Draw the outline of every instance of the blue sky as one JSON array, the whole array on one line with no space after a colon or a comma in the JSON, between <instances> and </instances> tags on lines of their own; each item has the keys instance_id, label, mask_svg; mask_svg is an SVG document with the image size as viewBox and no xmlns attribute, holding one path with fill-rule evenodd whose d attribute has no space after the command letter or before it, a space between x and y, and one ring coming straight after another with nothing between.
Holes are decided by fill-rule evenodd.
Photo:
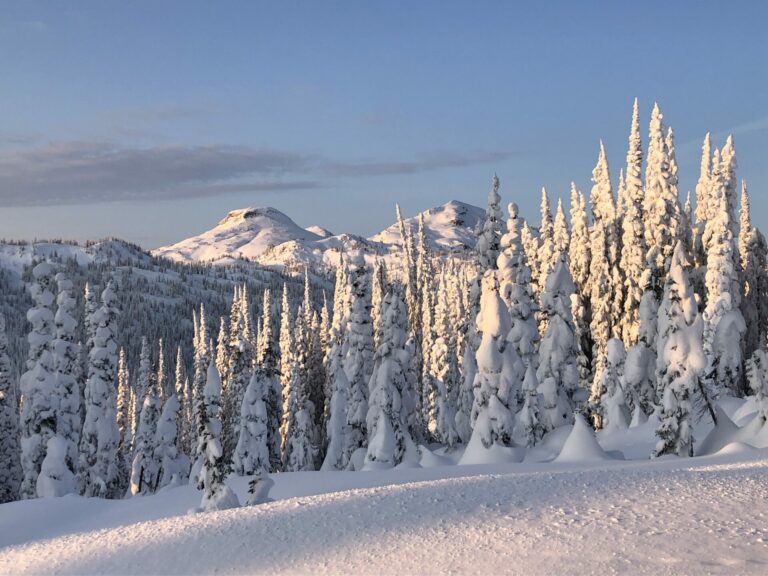
<instances>
[{"instance_id":1,"label":"blue sky","mask_svg":"<svg viewBox=\"0 0 768 576\"><path fill-rule=\"evenodd\" d=\"M768 229L768 35L768 3L739 1L419 2L156 2L37 2L4 2L0 20L0 235L9 238L61 237L81 239L115 235L151 248L207 230L231 208L271 204L302 224L369 235L391 223L396 200L408 214L455 199L483 205L493 172L500 174L503 200L516 200L525 216L537 220L539 189L545 185L553 197L566 196L571 179L587 193L600 139L605 140L614 181L624 160L633 97L639 97L644 133L653 102L658 99L668 124L675 129L682 192L694 186L698 171L700 142L708 129L719 146L730 131L735 135L740 177L746 178L752 194L754 221Z\"/></svg>"}]
</instances>

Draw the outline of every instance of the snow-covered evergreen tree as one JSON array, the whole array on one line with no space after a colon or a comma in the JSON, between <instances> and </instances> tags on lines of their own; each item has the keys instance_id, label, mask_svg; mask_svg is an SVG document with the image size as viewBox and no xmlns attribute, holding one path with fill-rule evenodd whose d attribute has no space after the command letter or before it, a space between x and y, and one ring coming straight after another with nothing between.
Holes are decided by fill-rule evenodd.
<instances>
[{"instance_id":1,"label":"snow-covered evergreen tree","mask_svg":"<svg viewBox=\"0 0 768 576\"><path fill-rule=\"evenodd\" d=\"M478 371L475 380L472 414L473 428L470 446L477 445L478 440L486 450L494 445L511 447L515 421L514 404L521 388L523 377L523 366L513 347L507 342L506 337L510 329L510 321L506 307L499 294L498 282L495 271L489 270L483 275L480 312L477 318L477 331L483 336L477 354Z\"/></svg>"},{"instance_id":2,"label":"snow-covered evergreen tree","mask_svg":"<svg viewBox=\"0 0 768 576\"><path fill-rule=\"evenodd\" d=\"M764 273L766 266L765 251L760 249L760 242L757 236L761 233L751 226L750 211L750 202L746 182L742 181L738 247L740 262L742 296L741 303L741 312L745 321L746 329L743 342L744 357L748 359L759 346L761 341L761 331L764 330L759 313L760 303L760 276Z\"/></svg>"},{"instance_id":3,"label":"snow-covered evergreen tree","mask_svg":"<svg viewBox=\"0 0 768 576\"><path fill-rule=\"evenodd\" d=\"M362 253L358 251L350 254L347 274L349 301L349 309L342 347L344 359L344 368L349 384L347 415L344 437L344 463L347 464L355 451L366 446L367 438L368 386L373 368L373 341L371 313L370 275L366 268Z\"/></svg>"},{"instance_id":4,"label":"snow-covered evergreen tree","mask_svg":"<svg viewBox=\"0 0 768 576\"><path fill-rule=\"evenodd\" d=\"M737 253L729 218L725 171L729 169L716 150L709 197L714 216L706 223L704 236L708 241L708 250L706 255L707 269L705 277L707 300L703 315L704 323L704 349L707 360L707 369L705 381L708 394L715 398L724 393L740 393L742 389L742 354L740 342L746 328L739 306L740 296Z\"/></svg>"},{"instance_id":5,"label":"snow-covered evergreen tree","mask_svg":"<svg viewBox=\"0 0 768 576\"><path fill-rule=\"evenodd\" d=\"M57 460L50 452L46 457L47 463L46 468L51 475L48 480L48 486L54 489L48 494L57 496L76 492L74 476L77 471L79 435L80 431L80 392L76 374L76 367L79 360L79 346L75 343L77 323L74 317L76 300L72 295L73 283L64 272L59 272L55 277L58 290L57 302L58 306L54 319L56 330L56 336L51 345L53 356L54 371L53 380L59 402L58 413L56 417L56 433L61 439L60 443L61 449L57 452L64 460Z\"/></svg>"},{"instance_id":6,"label":"snow-covered evergreen tree","mask_svg":"<svg viewBox=\"0 0 768 576\"><path fill-rule=\"evenodd\" d=\"M158 422L160 418L161 402L159 396L158 383L157 378L150 378L150 360L145 338L142 344L142 356L139 369L139 379L146 379L146 382L139 382L142 386L146 385L142 393L143 398L138 427L134 443L133 459L131 469L130 490L131 494L146 494L153 493L158 487L161 454L155 450L157 438Z\"/></svg>"},{"instance_id":7,"label":"snow-covered evergreen tree","mask_svg":"<svg viewBox=\"0 0 768 576\"><path fill-rule=\"evenodd\" d=\"M206 314L204 305L201 303L199 315L197 317L197 329L196 336L193 343L194 347L194 372L192 382L192 397L190 405L192 410L190 435L188 447L190 455L194 454L197 444L197 431L199 427L199 422L197 422L198 409L198 405L202 400L202 394L205 384L207 376L207 370L212 358L211 357L212 350L210 349Z\"/></svg>"},{"instance_id":8,"label":"snow-covered evergreen tree","mask_svg":"<svg viewBox=\"0 0 768 576\"><path fill-rule=\"evenodd\" d=\"M142 337L141 344L138 370L136 382L136 396L134 418L137 424L136 431L140 424L140 416L144 403L144 399L150 387L152 379L151 374L152 369L149 344L146 337ZM134 437L134 448L137 443Z\"/></svg>"},{"instance_id":9,"label":"snow-covered evergreen tree","mask_svg":"<svg viewBox=\"0 0 768 576\"><path fill-rule=\"evenodd\" d=\"M19 424L17 408L18 404L11 363L8 353L8 342L6 331L5 317L0 313L0 438L3 438L0 442L0 504L16 500L19 496L19 490L22 478L21 459L21 451L19 439Z\"/></svg>"},{"instance_id":10,"label":"snow-covered evergreen tree","mask_svg":"<svg viewBox=\"0 0 768 576\"><path fill-rule=\"evenodd\" d=\"M124 348L121 347L118 356L118 367L117 376L118 380L117 393L117 423L119 438L117 453L121 489L125 490L128 486L130 478L130 472L132 461L132 444L133 440L131 426L131 386Z\"/></svg>"},{"instance_id":11,"label":"snow-covered evergreen tree","mask_svg":"<svg viewBox=\"0 0 768 576\"><path fill-rule=\"evenodd\" d=\"M260 475L269 473L271 467L269 448L269 423L268 407L271 382L265 377L261 366L257 366L252 375L242 403L240 432L233 458L233 471L240 476L249 475Z\"/></svg>"},{"instance_id":12,"label":"snow-covered evergreen tree","mask_svg":"<svg viewBox=\"0 0 768 576\"><path fill-rule=\"evenodd\" d=\"M687 264L682 243L678 242L674 251L664 289L664 294L658 316L658 350L657 371L662 400L660 425L657 430L658 441L653 456L676 454L680 456L693 455L692 416L692 398L706 363L702 343L702 325L696 301L686 269Z\"/></svg>"},{"instance_id":13,"label":"snow-covered evergreen tree","mask_svg":"<svg viewBox=\"0 0 768 576\"><path fill-rule=\"evenodd\" d=\"M119 313L117 306L117 298L110 281L101 295L101 306L92 316L95 328L92 348L89 355L89 373L86 388L86 415L80 445L80 470L79 481L83 495L113 498L120 497L117 455L117 447L120 440L116 420L117 362L117 317Z\"/></svg>"},{"instance_id":14,"label":"snow-covered evergreen tree","mask_svg":"<svg viewBox=\"0 0 768 576\"><path fill-rule=\"evenodd\" d=\"M531 272L532 279L531 282L531 290L535 298L538 299L542 288L539 284L540 274L542 263L540 256L540 245L538 237L532 231L527 221L525 221L522 226L521 237L522 243Z\"/></svg>"},{"instance_id":15,"label":"snow-covered evergreen tree","mask_svg":"<svg viewBox=\"0 0 768 576\"><path fill-rule=\"evenodd\" d=\"M523 389L523 405L517 416L518 425L522 433L526 439L526 445L531 448L538 443L543 436L545 431L540 418L539 401L539 383L533 365L528 365L522 387Z\"/></svg>"},{"instance_id":16,"label":"snow-covered evergreen tree","mask_svg":"<svg viewBox=\"0 0 768 576\"><path fill-rule=\"evenodd\" d=\"M542 188L541 195L540 213L539 240L537 280L536 284L541 291L544 286L557 257L555 249L554 232L554 228L551 207L548 195L545 188Z\"/></svg>"},{"instance_id":17,"label":"snow-covered evergreen tree","mask_svg":"<svg viewBox=\"0 0 768 576\"><path fill-rule=\"evenodd\" d=\"M258 368L260 381L266 395L267 425L267 445L269 457L269 472L275 472L280 470L282 461L280 428L282 416L282 393L278 369L278 353L272 330L272 310L270 289L265 289L263 297L262 314L260 340L260 347L257 353L259 364Z\"/></svg>"},{"instance_id":18,"label":"snow-covered evergreen tree","mask_svg":"<svg viewBox=\"0 0 768 576\"><path fill-rule=\"evenodd\" d=\"M374 365L369 387L371 392L367 418L367 429L369 434L365 461L368 466L383 467L392 467L403 461L409 452L417 459L415 445L409 431L406 403L412 400L407 393L407 374L410 364L410 352L407 346L407 320L405 303L399 293L391 288L383 298L381 312L381 341L374 358Z\"/></svg>"},{"instance_id":19,"label":"snow-covered evergreen tree","mask_svg":"<svg viewBox=\"0 0 768 576\"><path fill-rule=\"evenodd\" d=\"M291 356L291 363L289 367L289 394L286 408L284 434L283 469L287 471L303 471L314 470L318 451L317 446L317 434L314 417L314 406L310 398L310 392L306 376L306 371L301 368L306 365L307 350L303 344L306 340L304 335L306 318L300 314L297 320L298 328L296 353Z\"/></svg>"},{"instance_id":20,"label":"snow-covered evergreen tree","mask_svg":"<svg viewBox=\"0 0 768 576\"><path fill-rule=\"evenodd\" d=\"M568 253L570 245L570 233L567 219L563 205L562 198L558 198L553 231L554 253L552 264L553 268L558 255L562 253Z\"/></svg>"},{"instance_id":21,"label":"snow-covered evergreen tree","mask_svg":"<svg viewBox=\"0 0 768 576\"><path fill-rule=\"evenodd\" d=\"M634 412L640 411L643 415L648 416L653 412L657 403L656 384L656 345L658 304L654 290L646 289L641 300L638 315L639 326L637 343L627 349L624 374L625 388L625 398ZM643 275L645 282L649 282L651 272L648 268Z\"/></svg>"},{"instance_id":22,"label":"snow-covered evergreen tree","mask_svg":"<svg viewBox=\"0 0 768 576\"><path fill-rule=\"evenodd\" d=\"M705 223L712 217L709 200L710 182L712 171L712 160L711 139L709 131L705 136L702 147L702 151L700 167L700 174L695 188L696 202L696 210L695 214L696 224L696 228L694 232L694 243L695 263L696 267L705 265L706 257L706 248L703 242L703 235Z\"/></svg>"},{"instance_id":23,"label":"snow-covered evergreen tree","mask_svg":"<svg viewBox=\"0 0 768 576\"><path fill-rule=\"evenodd\" d=\"M607 351L607 343L613 332L613 322L615 315L614 303L621 300L621 296L615 293L615 286L612 274L612 251L615 246L615 209L604 148L601 141L598 160L592 174L593 185L590 200L594 221L590 234L591 254L591 264L589 281L591 318L590 329L593 342L593 384L589 402L599 411L600 396L598 391L603 365Z\"/></svg>"},{"instance_id":24,"label":"snow-covered evergreen tree","mask_svg":"<svg viewBox=\"0 0 768 576\"><path fill-rule=\"evenodd\" d=\"M539 339L539 334L535 317L535 308L531 291L531 273L522 244L521 225L516 204L510 203L508 207L509 215L506 232L501 241L502 251L498 258L498 265L501 296L507 306L511 323L511 328L507 338L526 367L530 365L537 367L536 350ZM522 401L522 397L515 400Z\"/></svg>"},{"instance_id":25,"label":"snow-covered evergreen tree","mask_svg":"<svg viewBox=\"0 0 768 576\"><path fill-rule=\"evenodd\" d=\"M646 260L651 269L651 278L653 282L653 288L660 296L664 280L675 245L680 238L681 214L676 179L671 169L670 158L675 152L669 149L662 120L663 117L657 103L655 103L651 117L645 182L646 190L644 203L645 225L645 239L648 252Z\"/></svg>"},{"instance_id":26,"label":"snow-covered evergreen tree","mask_svg":"<svg viewBox=\"0 0 768 576\"><path fill-rule=\"evenodd\" d=\"M36 265L32 271L33 281L29 288L34 305L27 313L27 320L33 326L28 336L29 348L27 362L27 370L20 379L21 401L20 425L21 429L21 458L23 477L20 492L21 498L33 498L38 495L36 485L49 440L56 435L57 420L60 408L61 397L54 380L54 360L51 349L54 333L54 315L52 309L55 297L53 291L53 267L45 261Z\"/></svg>"},{"instance_id":27,"label":"snow-covered evergreen tree","mask_svg":"<svg viewBox=\"0 0 768 576\"><path fill-rule=\"evenodd\" d=\"M479 265L481 270L494 269L500 249L501 227L501 218L500 197L498 192L499 186L499 178L494 174L491 191L489 191L488 200L485 218L482 224L482 230L477 238L475 247Z\"/></svg>"},{"instance_id":28,"label":"snow-covered evergreen tree","mask_svg":"<svg viewBox=\"0 0 768 576\"><path fill-rule=\"evenodd\" d=\"M170 390L163 405L157 424L155 438L154 458L159 466L157 478L157 489L167 486L176 486L186 481L189 467L189 459L180 449L181 403L179 399L184 397L183 379L177 378L174 387Z\"/></svg>"},{"instance_id":29,"label":"snow-covered evergreen tree","mask_svg":"<svg viewBox=\"0 0 768 576\"><path fill-rule=\"evenodd\" d=\"M284 461L286 449L287 433L290 417L290 404L293 380L291 373L295 362L295 343L291 310L288 295L287 285L283 284L279 338L280 360L279 370L281 389L281 422L280 426L281 448L281 466Z\"/></svg>"},{"instance_id":30,"label":"snow-covered evergreen tree","mask_svg":"<svg viewBox=\"0 0 768 576\"><path fill-rule=\"evenodd\" d=\"M572 303L571 298L575 289L570 273L566 254L561 254L547 281L541 297L542 313L547 317L547 330L542 340L539 350L539 366L537 372L537 377L541 402L539 406L541 424L546 432L573 421L573 396L578 384L578 373L576 339L571 309Z\"/></svg>"},{"instance_id":31,"label":"snow-covered evergreen tree","mask_svg":"<svg viewBox=\"0 0 768 576\"><path fill-rule=\"evenodd\" d=\"M624 196L626 200L622 222L622 235L620 267L624 274L623 299L623 313L619 322L621 339L628 346L633 346L638 342L640 325L639 311L644 289L641 283L642 276L646 266L646 250L644 227L644 194L641 176L643 155L639 123L638 100L634 100L628 151L627 153Z\"/></svg>"},{"instance_id":32,"label":"snow-covered evergreen tree","mask_svg":"<svg viewBox=\"0 0 768 576\"><path fill-rule=\"evenodd\" d=\"M455 343L454 330L450 317L448 291L445 270L439 275L439 291L436 298L434 334L429 356L430 364L429 374L432 380L429 390L435 396L429 403L433 411L428 420L431 426L429 432L440 443L452 448L459 439L455 427L455 409L451 392L455 390L458 384L458 374L457 357L454 350Z\"/></svg>"},{"instance_id":33,"label":"snow-covered evergreen tree","mask_svg":"<svg viewBox=\"0 0 768 576\"><path fill-rule=\"evenodd\" d=\"M586 201L583 195L577 189L572 181L570 195L570 213L572 230L569 251L569 259L572 277L577 291L585 302L588 298L588 283L591 259L590 246L588 217L586 209Z\"/></svg>"},{"instance_id":34,"label":"snow-covered evergreen tree","mask_svg":"<svg viewBox=\"0 0 768 576\"><path fill-rule=\"evenodd\" d=\"M239 506L238 498L225 483L229 468L223 456L223 451L221 443L221 422L220 418L221 402L221 380L214 362L211 362L208 369L206 383L201 401L198 406L199 414L197 420L199 424L198 437L198 443L196 453L202 455L202 465L198 478L197 488L202 491L201 509L207 511L227 509Z\"/></svg>"},{"instance_id":35,"label":"snow-covered evergreen tree","mask_svg":"<svg viewBox=\"0 0 768 576\"><path fill-rule=\"evenodd\" d=\"M630 422L630 415L624 391L623 376L626 356L623 344L620 340L613 338L608 343L605 364L600 383L601 399L600 428L608 430L624 429L628 427Z\"/></svg>"}]
</instances>

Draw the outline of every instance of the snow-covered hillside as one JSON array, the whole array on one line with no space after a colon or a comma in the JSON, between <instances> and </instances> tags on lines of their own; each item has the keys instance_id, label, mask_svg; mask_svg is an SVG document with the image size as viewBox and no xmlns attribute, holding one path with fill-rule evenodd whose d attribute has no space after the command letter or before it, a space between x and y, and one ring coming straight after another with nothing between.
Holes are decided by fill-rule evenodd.
<instances>
[{"instance_id":1,"label":"snow-covered hillside","mask_svg":"<svg viewBox=\"0 0 768 576\"><path fill-rule=\"evenodd\" d=\"M763 519L768 513L768 450L733 441L710 457L622 461L615 451L587 461L588 429L569 434L567 426L521 463L454 466L461 453L445 456L426 454L420 467L371 472L299 472L274 475L273 503L221 512L187 515L199 502L199 494L191 485L166 489L154 495L114 501L76 496L20 501L0 507L0 572L19 574L147 574L249 573L378 574L440 573L582 574L587 573L679 574L761 574L768 565L768 530ZM654 441L654 425L650 422L617 435L598 435L605 448L623 449L627 457L647 452ZM754 416L754 404L731 402L728 412L742 423ZM228 483L244 502L248 479L230 476ZM576 461L542 462L561 450ZM765 445L765 438L752 444Z\"/></svg>"},{"instance_id":2,"label":"snow-covered hillside","mask_svg":"<svg viewBox=\"0 0 768 576\"><path fill-rule=\"evenodd\" d=\"M402 242L397 222L369 239L349 234L334 234L318 226L302 228L282 212L268 207L233 210L213 229L175 244L156 249L153 254L179 262L205 262L228 263L240 258L252 260L263 265L290 269L307 265L316 270L338 265L340 249L362 248L370 258L387 256L397 251ZM426 239L431 248L441 252L461 253L474 245L474 229L484 215L484 209L457 201L451 201L443 205L423 212ZM405 219L406 226L415 233L417 229L419 215Z\"/></svg>"}]
</instances>

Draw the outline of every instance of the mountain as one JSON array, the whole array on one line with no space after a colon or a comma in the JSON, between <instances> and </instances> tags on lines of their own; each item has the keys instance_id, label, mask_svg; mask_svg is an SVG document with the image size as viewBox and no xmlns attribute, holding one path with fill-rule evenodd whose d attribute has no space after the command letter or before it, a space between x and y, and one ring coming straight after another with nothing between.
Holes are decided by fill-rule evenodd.
<instances>
[{"instance_id":1,"label":"mountain","mask_svg":"<svg viewBox=\"0 0 768 576\"><path fill-rule=\"evenodd\" d=\"M319 273L330 270L338 263L341 250L362 249L369 258L394 256L399 252L401 244L399 227L396 223L368 239L350 234L334 234L318 226L303 228L282 212L273 208L254 207L232 211L211 230L171 245L154 250L153 255L179 262L199 262L230 263L239 259L250 260L259 264L289 271L309 266ZM426 238L430 247L439 252L462 253L474 246L474 229L484 216L484 209L457 201L450 202L423 212ZM419 214L404 221L413 234L417 233Z\"/></svg>"},{"instance_id":2,"label":"mountain","mask_svg":"<svg viewBox=\"0 0 768 576\"><path fill-rule=\"evenodd\" d=\"M311 243L323 239L320 235L300 227L286 215L273 208L253 207L231 211L213 229L170 246L160 248L154 251L154 255L168 258L177 261L218 261L224 259L256 259L269 249L291 241L300 241L306 243Z\"/></svg>"},{"instance_id":3,"label":"mountain","mask_svg":"<svg viewBox=\"0 0 768 576\"><path fill-rule=\"evenodd\" d=\"M425 235L429 246L434 250L449 252L460 252L473 247L475 242L475 228L485 215L485 210L476 206L453 200L443 205L422 212L424 220ZM370 238L371 241L391 245L396 245L401 243L399 225L395 223L386 229ZM419 215L405 219L405 224L410 227L415 235L418 228Z\"/></svg>"}]
</instances>

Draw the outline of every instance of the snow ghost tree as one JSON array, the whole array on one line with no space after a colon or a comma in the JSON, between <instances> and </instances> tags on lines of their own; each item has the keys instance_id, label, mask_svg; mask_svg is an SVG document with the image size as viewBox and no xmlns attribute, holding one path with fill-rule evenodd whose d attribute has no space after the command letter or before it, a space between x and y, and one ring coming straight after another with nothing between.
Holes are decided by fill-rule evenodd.
<instances>
[{"instance_id":1,"label":"snow ghost tree","mask_svg":"<svg viewBox=\"0 0 768 576\"><path fill-rule=\"evenodd\" d=\"M221 510L240 506L238 498L225 483L228 470L227 464L224 460L221 442L221 422L220 418L221 402L221 380L214 362L209 365L202 401L198 406L198 420L199 424L197 453L202 455L203 459L198 479L197 489L203 491L200 508L205 511Z\"/></svg>"},{"instance_id":2,"label":"snow ghost tree","mask_svg":"<svg viewBox=\"0 0 768 576\"><path fill-rule=\"evenodd\" d=\"M344 441L344 459L345 467L356 450L366 447L367 437L368 386L372 372L373 350L373 339L371 313L370 277L361 252L353 252L349 258L349 268L347 272L349 301L349 309L342 347L344 359L344 368L349 384L349 391Z\"/></svg>"},{"instance_id":3,"label":"snow ghost tree","mask_svg":"<svg viewBox=\"0 0 768 576\"><path fill-rule=\"evenodd\" d=\"M80 446L80 473L79 480L84 495L113 498L123 496L119 492L119 480L117 456L119 437L116 421L117 353L116 335L118 310L117 305L117 297L110 282L101 294L101 307L91 316L95 329L92 348L89 354L89 373L85 392L86 410Z\"/></svg>"},{"instance_id":4,"label":"snow ghost tree","mask_svg":"<svg viewBox=\"0 0 768 576\"><path fill-rule=\"evenodd\" d=\"M548 432L560 426L573 422L573 396L578 384L578 374L576 341L571 309L574 286L568 266L567 256L563 253L559 258L548 278L541 297L542 314L547 318L547 328L539 349L539 364L537 375L541 397L540 418L544 431Z\"/></svg>"},{"instance_id":5,"label":"snow ghost tree","mask_svg":"<svg viewBox=\"0 0 768 576\"><path fill-rule=\"evenodd\" d=\"M657 430L658 441L653 456L669 454L688 456L693 455L692 416L692 398L705 364L702 342L702 323L698 313L698 306L685 268L687 264L682 243L678 242L674 252L664 289L664 296L658 313L657 376L662 399L660 424Z\"/></svg>"},{"instance_id":6,"label":"snow ghost tree","mask_svg":"<svg viewBox=\"0 0 768 576\"><path fill-rule=\"evenodd\" d=\"M727 392L733 395L742 391L742 366L741 339L746 331L746 326L739 307L740 295L736 249L729 217L726 174L727 168L716 150L714 168L710 183L709 201L715 212L704 228L709 247L706 254L707 269L705 279L707 301L704 313L704 348L708 363L705 381L708 395L715 398Z\"/></svg>"},{"instance_id":7,"label":"snow ghost tree","mask_svg":"<svg viewBox=\"0 0 768 576\"><path fill-rule=\"evenodd\" d=\"M515 419L513 411L517 408L514 404L522 384L522 362L506 339L510 329L509 313L499 295L498 283L495 271L487 271L483 276L480 312L477 318L477 331L483 335L477 353L477 361L478 371L475 379L472 415L474 426L469 446L478 447L478 441L486 450L495 445L505 447L511 446Z\"/></svg>"},{"instance_id":8,"label":"snow ghost tree","mask_svg":"<svg viewBox=\"0 0 768 576\"><path fill-rule=\"evenodd\" d=\"M369 387L371 392L367 417L367 425L369 436L365 461L367 466L382 467L392 467L403 461L410 451L411 458L418 459L408 426L408 403L414 401L409 393L407 373L410 365L411 355L407 345L407 316L404 300L394 288L390 288L384 298L380 312L381 340L375 354L373 371Z\"/></svg>"},{"instance_id":9,"label":"snow ghost tree","mask_svg":"<svg viewBox=\"0 0 768 576\"><path fill-rule=\"evenodd\" d=\"M517 417L518 423L521 432L526 439L528 447L532 447L543 437L544 431L540 418L538 391L539 385L535 370L533 365L529 365L526 370L525 377L523 381L523 405Z\"/></svg>"},{"instance_id":10,"label":"snow ghost tree","mask_svg":"<svg viewBox=\"0 0 768 576\"><path fill-rule=\"evenodd\" d=\"M510 203L508 207L509 217L507 224L507 233L502 236L501 243L502 251L497 259L501 297L507 305L511 322L511 328L507 338L511 342L526 368L532 364L536 369L537 361L535 355L539 337L531 289L531 273L522 244L521 225L516 204ZM555 265L555 260L551 261L551 266Z\"/></svg>"},{"instance_id":11,"label":"snow ghost tree","mask_svg":"<svg viewBox=\"0 0 768 576\"><path fill-rule=\"evenodd\" d=\"M36 484L42 463L45 457L48 441L56 435L56 428L61 399L53 377L54 368L51 347L54 334L54 315L52 309L55 297L52 290L53 284L53 267L49 264L44 262L36 265L32 270L33 282L30 287L30 292L34 305L27 313L27 319L33 327L28 336L29 348L27 363L27 371L21 376L20 387L22 397L20 422L21 426L21 458L23 477L20 494L22 498L32 498L37 496Z\"/></svg>"},{"instance_id":12,"label":"snow ghost tree","mask_svg":"<svg viewBox=\"0 0 768 576\"><path fill-rule=\"evenodd\" d=\"M259 475L269 473L270 467L268 430L269 426L268 406L270 381L264 375L262 367L258 366L253 372L242 402L240 432L233 459L233 471L240 476L249 475Z\"/></svg>"},{"instance_id":13,"label":"snow ghost tree","mask_svg":"<svg viewBox=\"0 0 768 576\"><path fill-rule=\"evenodd\" d=\"M10 359L8 355L8 342L5 327L5 317L0 313L0 436L1 440L0 445L0 504L16 500L18 498L22 475L20 455L19 428L17 409L17 400Z\"/></svg>"},{"instance_id":14,"label":"snow ghost tree","mask_svg":"<svg viewBox=\"0 0 768 576\"><path fill-rule=\"evenodd\" d=\"M604 429L623 429L629 426L629 412L624 391L623 377L625 360L625 353L623 343L617 339L611 339L608 343L605 367L601 377L601 402L600 427Z\"/></svg>"}]
</instances>

